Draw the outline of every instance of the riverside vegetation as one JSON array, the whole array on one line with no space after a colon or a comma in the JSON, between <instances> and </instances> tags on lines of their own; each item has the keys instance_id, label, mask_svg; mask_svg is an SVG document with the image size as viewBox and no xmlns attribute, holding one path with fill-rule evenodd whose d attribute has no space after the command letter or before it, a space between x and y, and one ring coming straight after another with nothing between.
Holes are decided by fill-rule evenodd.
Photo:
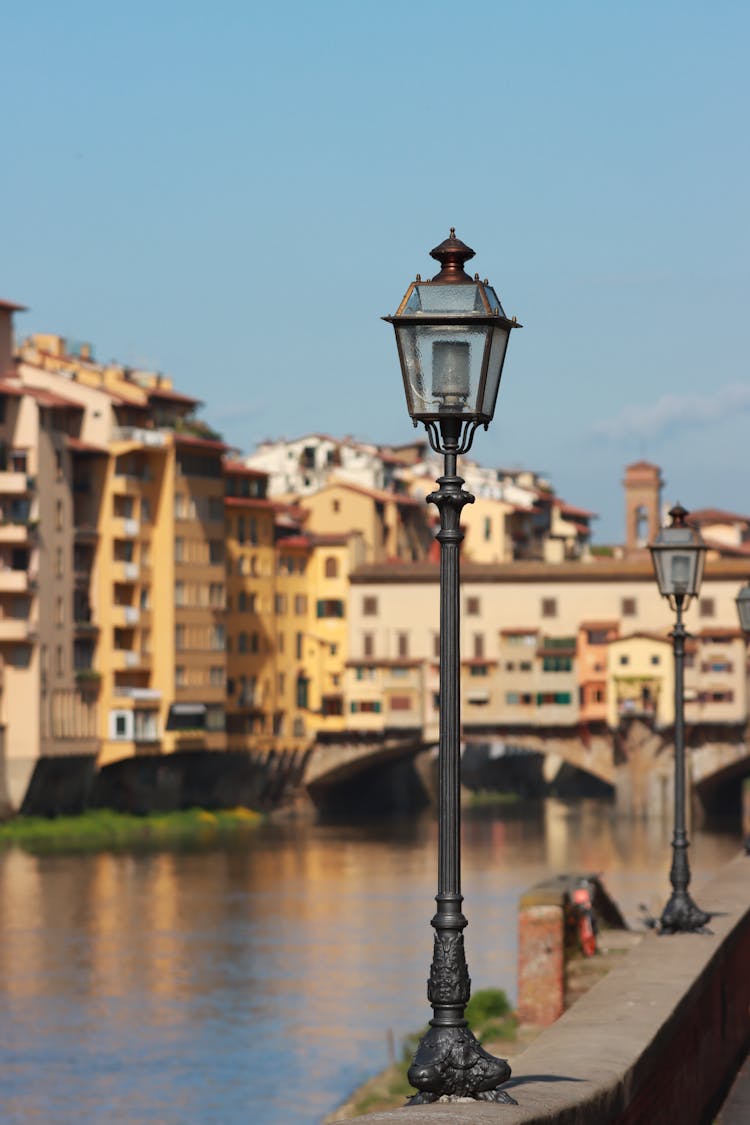
<instances>
[{"instance_id":1,"label":"riverside vegetation","mask_svg":"<svg viewBox=\"0 0 750 1125\"><path fill-rule=\"evenodd\" d=\"M427 1028L403 1039L401 1057L382 1072L366 1082L337 1110L326 1119L326 1125L351 1119L365 1114L399 1107L416 1092L407 1081L407 1072L419 1043ZM493 1053L502 1053L502 1048L516 1041L518 1032L517 1018L504 991L500 989L487 988L476 991L468 1003L465 1015L471 1029L482 1045Z\"/></svg>"},{"instance_id":2,"label":"riverside vegetation","mask_svg":"<svg viewBox=\"0 0 750 1125\"><path fill-rule=\"evenodd\" d=\"M17 816L0 824L0 848L14 845L33 852L88 851L134 847L156 847L207 843L250 829L262 821L262 815L246 808L210 811L194 808L188 810L139 816L105 809L91 810L76 816L62 816L53 818Z\"/></svg>"}]
</instances>

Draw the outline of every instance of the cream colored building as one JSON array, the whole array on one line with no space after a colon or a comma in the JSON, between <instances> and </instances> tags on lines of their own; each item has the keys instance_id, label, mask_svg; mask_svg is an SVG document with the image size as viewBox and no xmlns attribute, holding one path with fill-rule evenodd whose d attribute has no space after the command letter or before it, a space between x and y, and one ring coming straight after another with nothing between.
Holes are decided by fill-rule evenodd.
<instances>
[{"instance_id":1,"label":"cream colored building","mask_svg":"<svg viewBox=\"0 0 750 1125\"><path fill-rule=\"evenodd\" d=\"M645 683L655 673L650 656L659 655L659 720L671 721L672 696L662 677L673 615L656 586L649 557L629 561L605 560L553 565L515 563L505 566L463 566L461 593L462 720L465 731L500 725L574 726L584 721L617 722L616 686L625 684L625 673L611 663L614 657L598 657L594 681L591 663L579 667L579 630L603 623L603 647L619 656L629 653ZM353 574L350 604L350 670L347 682L351 700L362 698L362 682L381 683L368 669L404 656L421 669L423 698L415 709L435 719L435 703L439 594L437 565L419 564L410 566L365 566ZM746 577L747 565L740 560L709 559L700 599L687 611L687 628L696 634L700 668L711 668L687 683L696 696L690 706L697 719L733 724L747 716L747 694L742 642L736 627L736 593ZM582 687L593 682L599 685L598 711L582 713ZM355 710L351 716L352 727L370 728L373 721ZM722 645L733 645L728 661L722 661ZM634 634L658 635L656 641L632 639Z\"/></svg>"}]
</instances>

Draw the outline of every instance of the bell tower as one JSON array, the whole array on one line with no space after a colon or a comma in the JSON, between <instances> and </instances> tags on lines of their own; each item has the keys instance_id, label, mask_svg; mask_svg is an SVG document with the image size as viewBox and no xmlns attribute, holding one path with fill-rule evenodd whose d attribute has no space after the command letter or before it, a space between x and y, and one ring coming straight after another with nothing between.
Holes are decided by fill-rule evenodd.
<instances>
[{"instance_id":1,"label":"bell tower","mask_svg":"<svg viewBox=\"0 0 750 1125\"><path fill-rule=\"evenodd\" d=\"M626 528L625 549L628 554L645 549L657 534L661 523L661 490L664 484L659 466L645 461L639 461L626 466L624 479Z\"/></svg>"}]
</instances>

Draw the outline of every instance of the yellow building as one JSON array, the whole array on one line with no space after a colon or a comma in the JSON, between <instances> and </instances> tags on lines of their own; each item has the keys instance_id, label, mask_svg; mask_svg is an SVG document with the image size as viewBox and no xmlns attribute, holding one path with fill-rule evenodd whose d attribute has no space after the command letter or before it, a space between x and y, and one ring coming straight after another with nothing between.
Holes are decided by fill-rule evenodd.
<instances>
[{"instance_id":1,"label":"yellow building","mask_svg":"<svg viewBox=\"0 0 750 1125\"><path fill-rule=\"evenodd\" d=\"M305 524L306 531L315 534L348 534L355 530L361 535L368 561L378 562L390 559L409 561L424 558L433 540L429 521L430 515L423 502L401 493L370 489L344 481L332 480L318 492L304 498L303 505L308 517Z\"/></svg>"},{"instance_id":2,"label":"yellow building","mask_svg":"<svg viewBox=\"0 0 750 1125\"><path fill-rule=\"evenodd\" d=\"M668 636L643 632L628 635L614 640L608 645L607 664L607 724L614 729L622 718L642 717L651 720L658 726L666 726L674 720L674 663L672 657L672 643Z\"/></svg>"},{"instance_id":3,"label":"yellow building","mask_svg":"<svg viewBox=\"0 0 750 1125\"><path fill-rule=\"evenodd\" d=\"M274 715L277 709L276 632L274 625L275 586L276 582L275 525L277 506L267 498L267 474L235 462L225 462L225 523L227 594L227 728L229 749L268 751L274 747Z\"/></svg>"}]
</instances>

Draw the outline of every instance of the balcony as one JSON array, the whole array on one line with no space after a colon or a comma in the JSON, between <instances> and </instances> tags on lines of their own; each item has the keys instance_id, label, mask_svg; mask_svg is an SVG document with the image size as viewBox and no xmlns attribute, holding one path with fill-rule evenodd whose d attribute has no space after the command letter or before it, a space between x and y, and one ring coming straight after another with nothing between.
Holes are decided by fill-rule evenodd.
<instances>
[{"instance_id":1,"label":"balcony","mask_svg":"<svg viewBox=\"0 0 750 1125\"><path fill-rule=\"evenodd\" d=\"M29 541L30 537L36 532L37 525L37 521L17 521L19 522L8 521L0 524L0 544L4 543L12 545L26 545Z\"/></svg>"},{"instance_id":2,"label":"balcony","mask_svg":"<svg viewBox=\"0 0 750 1125\"><path fill-rule=\"evenodd\" d=\"M132 442L154 448L164 447L167 443L165 434L161 431L132 426L113 427L112 440L116 442Z\"/></svg>"},{"instance_id":3,"label":"balcony","mask_svg":"<svg viewBox=\"0 0 750 1125\"><path fill-rule=\"evenodd\" d=\"M140 527L139 521L132 518L118 518L113 521L113 532L114 538L125 539L131 539L137 537L139 533Z\"/></svg>"},{"instance_id":4,"label":"balcony","mask_svg":"<svg viewBox=\"0 0 750 1125\"><path fill-rule=\"evenodd\" d=\"M0 643L15 642L25 642L35 639L36 635L36 628L31 626L28 620L21 618L2 617L0 620Z\"/></svg>"},{"instance_id":5,"label":"balcony","mask_svg":"<svg viewBox=\"0 0 750 1125\"><path fill-rule=\"evenodd\" d=\"M113 622L115 626L132 626L137 625L140 619L140 612L137 607L128 605L115 605L113 608Z\"/></svg>"},{"instance_id":6,"label":"balcony","mask_svg":"<svg viewBox=\"0 0 750 1125\"><path fill-rule=\"evenodd\" d=\"M35 481L24 472L4 471L0 471L0 495L25 495L35 487Z\"/></svg>"},{"instance_id":7,"label":"balcony","mask_svg":"<svg viewBox=\"0 0 750 1125\"><path fill-rule=\"evenodd\" d=\"M140 573L140 569L137 563L117 560L114 564L113 569L113 576L115 581L127 583L137 581Z\"/></svg>"},{"instance_id":8,"label":"balcony","mask_svg":"<svg viewBox=\"0 0 750 1125\"><path fill-rule=\"evenodd\" d=\"M93 542L97 540L99 535L97 527L90 523L78 523L74 528L75 542Z\"/></svg>"},{"instance_id":9,"label":"balcony","mask_svg":"<svg viewBox=\"0 0 750 1125\"><path fill-rule=\"evenodd\" d=\"M3 569L0 565L0 593L17 593L26 592L32 587L33 579L26 570L14 570L9 568Z\"/></svg>"}]
</instances>

